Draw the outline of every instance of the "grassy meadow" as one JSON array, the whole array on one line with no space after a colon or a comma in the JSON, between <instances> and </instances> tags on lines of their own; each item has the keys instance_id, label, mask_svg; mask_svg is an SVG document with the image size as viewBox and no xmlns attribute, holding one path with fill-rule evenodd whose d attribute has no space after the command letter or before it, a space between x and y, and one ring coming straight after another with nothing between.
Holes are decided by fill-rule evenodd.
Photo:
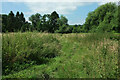
<instances>
[{"instance_id":1,"label":"grassy meadow","mask_svg":"<svg viewBox=\"0 0 120 80\"><path fill-rule=\"evenodd\" d=\"M28 32L23 33L17 32L19 33L3 33L2 36L2 71L3 75L2 77L3 79L10 78L117 78L119 77L118 62L119 40L120 39L119 34L106 33L102 34L98 33L81 33L61 34L56 33L54 34L48 33Z\"/></svg>"}]
</instances>

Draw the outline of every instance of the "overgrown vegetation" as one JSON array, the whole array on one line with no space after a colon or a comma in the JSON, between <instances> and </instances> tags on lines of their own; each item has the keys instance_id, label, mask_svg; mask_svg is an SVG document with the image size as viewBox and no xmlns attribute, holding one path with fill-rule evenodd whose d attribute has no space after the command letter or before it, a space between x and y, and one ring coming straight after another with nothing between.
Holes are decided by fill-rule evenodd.
<instances>
[{"instance_id":1,"label":"overgrown vegetation","mask_svg":"<svg viewBox=\"0 0 120 80\"><path fill-rule=\"evenodd\" d=\"M118 64L118 47L119 47L118 43L120 39L118 34L113 34L107 33L103 35L103 34L75 34L63 34L33 33L12 33L8 34L3 34L3 70L4 74L3 79L8 78L47 78L45 77L52 78L117 78L119 77ZM55 57L54 55L60 55ZM48 63L44 62L47 61Z\"/></svg>"},{"instance_id":2,"label":"overgrown vegetation","mask_svg":"<svg viewBox=\"0 0 120 80\"><path fill-rule=\"evenodd\" d=\"M56 56L60 55L60 53L61 45L60 45L58 40L55 38L53 36L44 34L40 35L36 33L22 33L24 34L18 33L12 33L10 34L3 34L2 41L3 41L2 48L2 52L3 74L4 75L11 73L15 71L19 71L28 67L34 64L42 64L48 62L49 60L50 59Z\"/></svg>"}]
</instances>

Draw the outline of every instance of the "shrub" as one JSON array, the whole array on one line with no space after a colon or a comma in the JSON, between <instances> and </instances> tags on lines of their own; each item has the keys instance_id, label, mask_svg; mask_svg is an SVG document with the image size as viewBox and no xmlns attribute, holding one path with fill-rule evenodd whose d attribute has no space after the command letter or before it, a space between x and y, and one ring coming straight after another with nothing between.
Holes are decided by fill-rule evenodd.
<instances>
[{"instance_id":1,"label":"shrub","mask_svg":"<svg viewBox=\"0 0 120 80\"><path fill-rule=\"evenodd\" d=\"M3 39L2 52L3 56L2 54L3 62L3 74L5 75L11 73L13 71L24 69L26 66L26 68L33 64L40 64L48 62L49 60L50 59L58 55L59 55L60 51L60 47L61 48L58 40L51 35L39 34L39 35L35 33L31 33L27 32L29 33L25 33L3 34L3 38L1 39ZM20 65L21 65L25 66L21 68Z\"/></svg>"}]
</instances>

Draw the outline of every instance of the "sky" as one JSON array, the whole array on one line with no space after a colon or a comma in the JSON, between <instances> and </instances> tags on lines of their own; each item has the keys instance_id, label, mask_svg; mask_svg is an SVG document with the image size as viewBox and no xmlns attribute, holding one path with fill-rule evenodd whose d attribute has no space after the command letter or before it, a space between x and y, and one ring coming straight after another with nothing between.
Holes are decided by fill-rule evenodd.
<instances>
[{"instance_id":1,"label":"sky","mask_svg":"<svg viewBox=\"0 0 120 80\"><path fill-rule=\"evenodd\" d=\"M25 0L5 0L1 2L0 1L0 6L2 2L2 9L1 13L3 14L7 14L11 11L15 12L14 13L15 15L17 11L22 12L23 12L27 21L29 20L29 18L32 14L39 13L42 15L47 14L49 14L53 12L54 11L56 11L59 15L63 15L68 19L68 23L72 25L75 24L82 24L80 25L84 24L86 18L88 13L95 10L97 7L108 2L110 2L110 0L109 1L105 0L101 2L97 0L96 1L92 0L91 1L89 0L88 1L82 0L81 1L79 0L75 1L77 0L58 0L60 1L56 0L49 1L47 0L42 1L40 0L30 0L32 1L28 0L24 1ZM111 0L113 1L115 0Z\"/></svg>"}]
</instances>

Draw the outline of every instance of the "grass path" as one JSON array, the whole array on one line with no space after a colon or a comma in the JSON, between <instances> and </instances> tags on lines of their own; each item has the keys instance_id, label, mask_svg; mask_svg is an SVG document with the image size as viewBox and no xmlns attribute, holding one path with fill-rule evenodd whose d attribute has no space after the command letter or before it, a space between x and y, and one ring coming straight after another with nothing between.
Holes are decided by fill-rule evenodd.
<instances>
[{"instance_id":1,"label":"grass path","mask_svg":"<svg viewBox=\"0 0 120 80\"><path fill-rule=\"evenodd\" d=\"M55 77L57 78L62 77L66 78L64 77L79 77L83 76L82 73L83 68L79 65L82 65L82 59L87 52L86 51L84 48L80 48L79 43L77 42L70 43L72 42L67 38L64 36L62 36L60 42L61 40L62 50L61 49L62 54L61 55L57 57L52 60L51 61L49 64L38 65L32 66L33 67L27 69L14 74L10 74L10 75L4 77L24 77L22 78L30 77L28 78L35 77L45 77L44 74L48 74L51 77ZM76 73L79 73L80 75L77 74L76 76ZM73 74L70 74L71 73Z\"/></svg>"},{"instance_id":2,"label":"grass path","mask_svg":"<svg viewBox=\"0 0 120 80\"><path fill-rule=\"evenodd\" d=\"M51 60L51 61L46 64L38 65L34 65L31 67L27 69L21 71L17 73L12 74L5 76L2 77L5 78L48 78L46 77L55 78L98 78L108 76L107 73L102 72L106 69L104 63L106 62L100 62L100 60L96 60L100 58L104 60L104 59L99 56L102 56L95 53L97 52L95 47L93 48L92 49L92 44L84 45L88 43L84 43L77 39L79 37L72 37L72 35L60 35L56 37L59 37L60 44L62 45L61 54L61 55L52 59ZM113 62L113 66L109 64L108 67L108 69L110 65L110 68L112 68L107 70L111 71L113 70L111 69L116 67ZM114 72L108 72L108 74L111 73L110 75L111 76L115 76L113 75L112 75ZM78 36L80 37L80 35L75 35ZM117 58L114 56L113 56L113 57Z\"/></svg>"}]
</instances>

